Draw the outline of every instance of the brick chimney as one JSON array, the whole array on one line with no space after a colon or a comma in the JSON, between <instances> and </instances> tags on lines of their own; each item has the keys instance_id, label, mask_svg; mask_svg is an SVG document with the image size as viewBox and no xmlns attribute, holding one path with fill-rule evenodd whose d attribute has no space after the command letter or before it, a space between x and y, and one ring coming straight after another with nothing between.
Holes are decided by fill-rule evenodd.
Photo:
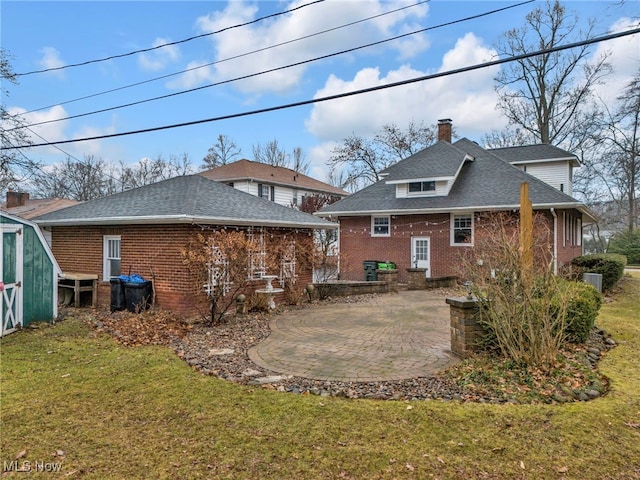
<instances>
[{"instance_id":1,"label":"brick chimney","mask_svg":"<svg viewBox=\"0 0 640 480\"><path fill-rule=\"evenodd\" d=\"M29 193L23 192L7 191L6 208L11 208L15 207L24 206L29 199Z\"/></svg>"},{"instance_id":2,"label":"brick chimney","mask_svg":"<svg viewBox=\"0 0 640 480\"><path fill-rule=\"evenodd\" d=\"M452 119L438 119L438 133L437 137L438 141L445 141L451 143L452 137Z\"/></svg>"}]
</instances>

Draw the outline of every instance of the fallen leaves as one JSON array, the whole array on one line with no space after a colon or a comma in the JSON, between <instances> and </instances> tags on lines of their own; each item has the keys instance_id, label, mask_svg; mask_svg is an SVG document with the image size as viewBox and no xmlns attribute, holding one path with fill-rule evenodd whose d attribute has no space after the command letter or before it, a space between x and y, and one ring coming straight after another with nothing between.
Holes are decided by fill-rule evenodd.
<instances>
[{"instance_id":1,"label":"fallen leaves","mask_svg":"<svg viewBox=\"0 0 640 480\"><path fill-rule=\"evenodd\" d=\"M155 309L138 314L131 313L126 311L109 313L101 312L95 318L87 320L100 331L110 334L115 340L124 345L133 347L145 345L167 345L177 338L183 338L192 328L184 320L169 312Z\"/></svg>"}]
</instances>

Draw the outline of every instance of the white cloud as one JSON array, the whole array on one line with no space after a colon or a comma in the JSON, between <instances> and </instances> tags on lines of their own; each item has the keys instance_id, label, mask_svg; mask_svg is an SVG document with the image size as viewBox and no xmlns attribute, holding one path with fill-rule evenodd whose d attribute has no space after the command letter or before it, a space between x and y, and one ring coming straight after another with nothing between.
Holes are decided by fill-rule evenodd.
<instances>
[{"instance_id":1,"label":"white cloud","mask_svg":"<svg viewBox=\"0 0 640 480\"><path fill-rule=\"evenodd\" d=\"M180 48L176 45L168 45L160 48L140 54L138 58L138 64L143 70L150 71L159 71L164 69L170 64L180 60ZM171 40L159 37L153 42L152 47L157 47L168 44Z\"/></svg>"},{"instance_id":2,"label":"white cloud","mask_svg":"<svg viewBox=\"0 0 640 480\"><path fill-rule=\"evenodd\" d=\"M7 110L13 115L21 115L26 125L31 125L44 122L51 122L40 125L29 127L29 131L30 139L34 144L58 140L66 140L65 129L69 125L69 120L64 120L52 122L51 121L66 117L68 115L64 108L58 105L46 110L43 110L26 113L26 109L19 107L12 107ZM53 147L47 147L43 149L50 153L57 152Z\"/></svg>"},{"instance_id":3,"label":"white cloud","mask_svg":"<svg viewBox=\"0 0 640 480\"><path fill-rule=\"evenodd\" d=\"M635 34L600 43L594 53L593 58L595 59L599 58L603 55L608 54L609 56L608 60L612 67L614 74L607 78L603 85L597 86L595 90L598 96L608 103L613 102L638 71L640 64L640 34ZM638 26L638 19L622 18L610 25L610 32L621 32Z\"/></svg>"},{"instance_id":4,"label":"white cloud","mask_svg":"<svg viewBox=\"0 0 640 480\"><path fill-rule=\"evenodd\" d=\"M26 109L19 107L12 107L7 110L12 114L22 114L26 124L31 125L44 122L50 122L39 125L29 127L30 140L35 144L97 136L115 133L115 126L97 127L86 125L78 127L70 134L71 120L51 121L69 116L63 106L57 105L49 109L25 113ZM43 155L53 155L57 157L64 154L61 150L71 155L77 156L90 155L103 156L102 140L96 140L59 145L60 150L53 146L40 147L34 148L32 156Z\"/></svg>"},{"instance_id":5,"label":"white cloud","mask_svg":"<svg viewBox=\"0 0 640 480\"><path fill-rule=\"evenodd\" d=\"M422 122L428 125L436 123L438 118L452 118L458 134L475 139L492 129L503 127L505 122L495 110L497 98L493 88L493 80L497 67L492 67L399 86L378 91L315 104L309 117L305 123L308 130L321 141L340 141L350 134L371 136L380 130L384 124L394 123L402 128L411 121ZM315 94L316 98L417 78L434 72L416 70L406 64L382 76L378 68L366 68L361 70L350 80L344 80L332 75L327 79L324 87ZM472 34L467 34L457 42L454 48L444 54L439 72L483 62L495 56L495 52L482 44L481 40Z\"/></svg>"},{"instance_id":6,"label":"white cloud","mask_svg":"<svg viewBox=\"0 0 640 480\"><path fill-rule=\"evenodd\" d=\"M167 87L175 89L188 89L193 88L203 83L207 83L213 76L212 67L202 62L197 62L189 62L186 68L186 72L174 80L167 82Z\"/></svg>"},{"instance_id":7,"label":"white cloud","mask_svg":"<svg viewBox=\"0 0 640 480\"><path fill-rule=\"evenodd\" d=\"M38 63L41 69L55 69L64 66L65 64L60 57L60 52L56 49L52 47L44 47L39 51L43 54ZM48 73L59 78L64 78L64 70L54 70Z\"/></svg>"},{"instance_id":8,"label":"white cloud","mask_svg":"<svg viewBox=\"0 0 640 480\"><path fill-rule=\"evenodd\" d=\"M332 31L328 34L315 36L291 43L286 42L354 21L361 20L365 10L370 17L394 9L409 2L366 1L348 2L334 0L296 10L294 14L281 16L237 29L232 29L211 36L217 62L208 79L212 82L221 81L270 70L383 39L406 31L408 22L425 17L427 10L426 5L411 8L369 21ZM267 92L282 93L291 91L299 86L310 64L305 64L234 82L234 87L244 93L259 94ZM224 11L198 18L196 25L203 32L219 31L229 26L248 22L255 19L258 11L256 6L239 1L229 3ZM350 60L356 55L371 55L373 51L394 51L401 58L411 58L429 47L425 37L412 38L341 57L339 61ZM303 0L288 3L284 8L294 8L303 4ZM245 53L262 50L249 56ZM267 48L278 44L285 44L275 48Z\"/></svg>"}]
</instances>

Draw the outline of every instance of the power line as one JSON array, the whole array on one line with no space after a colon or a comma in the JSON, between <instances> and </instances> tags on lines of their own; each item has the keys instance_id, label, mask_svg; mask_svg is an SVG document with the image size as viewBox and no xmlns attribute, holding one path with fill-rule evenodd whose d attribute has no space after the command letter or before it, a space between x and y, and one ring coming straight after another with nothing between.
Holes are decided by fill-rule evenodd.
<instances>
[{"instance_id":1,"label":"power line","mask_svg":"<svg viewBox=\"0 0 640 480\"><path fill-rule=\"evenodd\" d=\"M173 97L233 82L267 74L321 60L367 48L421 33L494 14L508 9L515 8L534 1L535 0L526 0L523 2L493 10L468 17L421 29L382 40L325 55L262 71L190 89L119 105L102 109L40 122L27 125L30 127L88 116L159 100ZM16 127L7 131L14 130L21 127Z\"/></svg>"},{"instance_id":2,"label":"power line","mask_svg":"<svg viewBox=\"0 0 640 480\"><path fill-rule=\"evenodd\" d=\"M324 2L326 0L314 0L312 2L287 10L258 18L251 21L223 28L217 31L198 35L181 40L160 45L144 49L137 50L122 54L114 55L107 57L56 67L22 73L15 74L15 76L23 76L54 71L101 62L147 52L170 46L176 45L219 33L240 27L247 26L260 21L293 12L311 5Z\"/></svg>"},{"instance_id":3,"label":"power line","mask_svg":"<svg viewBox=\"0 0 640 480\"><path fill-rule=\"evenodd\" d=\"M404 6L379 14L351 22L335 27L272 45L219 60L168 74L127 85L69 100L34 109L26 112L24 114L30 113L51 108L55 106L67 104L107 94L164 79L203 68L228 61L237 59L274 48L286 45L351 26L398 12L407 9L430 2L432 0L423 0L413 4ZM529 0L530 2L535 0Z\"/></svg>"},{"instance_id":4,"label":"power line","mask_svg":"<svg viewBox=\"0 0 640 480\"><path fill-rule=\"evenodd\" d=\"M47 146L118 137L164 130L248 116L334 100L396 87L467 72L533 57L615 39L635 34L640 33L640 27L627 31L615 33L581 41L524 54L486 62L474 65L391 83L343 93L271 107L233 114L210 118L150 128L84 138L13 147L1 147L2 150L21 148Z\"/></svg>"}]
</instances>

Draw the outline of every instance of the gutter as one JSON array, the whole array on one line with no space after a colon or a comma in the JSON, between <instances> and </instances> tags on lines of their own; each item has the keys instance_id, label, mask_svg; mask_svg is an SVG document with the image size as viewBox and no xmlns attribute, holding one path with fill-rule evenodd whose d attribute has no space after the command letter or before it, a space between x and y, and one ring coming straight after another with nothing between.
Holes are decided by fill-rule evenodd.
<instances>
[{"instance_id":1,"label":"gutter","mask_svg":"<svg viewBox=\"0 0 640 480\"><path fill-rule=\"evenodd\" d=\"M433 214L456 212L467 212L472 211L476 212L487 211L516 210L520 209L520 204L514 204L510 205L495 205L477 206L447 207L424 209L426 208L416 209L375 210L351 211L338 211L316 212L313 214L321 217L358 216L385 215ZM574 208L593 219L592 214L584 204L577 202L569 202L561 204L556 203L550 204L535 204L532 206L534 210L541 210L557 208L564 209Z\"/></svg>"},{"instance_id":2,"label":"gutter","mask_svg":"<svg viewBox=\"0 0 640 480\"><path fill-rule=\"evenodd\" d=\"M201 217L186 215L176 215L174 216L154 216L132 217L113 217L86 219L84 218L76 218L57 220L44 220L34 222L41 226L53 227L58 226L82 226L121 225L146 224L144 225L177 224L203 224L237 226L277 227L294 228L319 229L337 229L338 225L336 223L325 221L321 223L294 222L261 220L249 220L233 218L221 218Z\"/></svg>"}]
</instances>

